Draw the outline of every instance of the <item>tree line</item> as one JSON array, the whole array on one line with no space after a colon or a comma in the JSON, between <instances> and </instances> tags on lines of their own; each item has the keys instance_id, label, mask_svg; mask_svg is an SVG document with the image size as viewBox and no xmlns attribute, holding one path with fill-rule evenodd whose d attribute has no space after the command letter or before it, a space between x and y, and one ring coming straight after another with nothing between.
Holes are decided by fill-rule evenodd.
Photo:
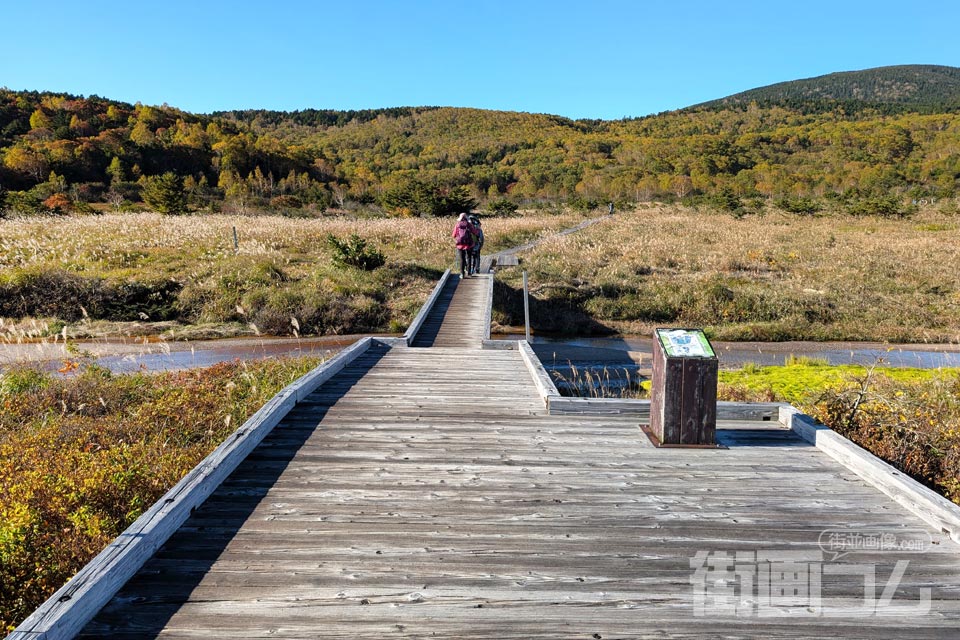
<instances>
[{"instance_id":1,"label":"tree line","mask_svg":"<svg viewBox=\"0 0 960 640\"><path fill-rule=\"evenodd\" d=\"M441 215L488 203L506 205L565 202L580 207L640 200L705 198L730 208L749 198L800 202L833 198L849 202L892 197L902 199L955 196L960 176L960 114L827 110L745 104L680 111L621 121L573 120L549 115L456 108L400 108L354 112L311 110L295 113L252 111L197 115L167 106L128 104L102 98L0 90L0 195L5 209L28 213L129 207L142 201L173 214L190 209L244 211L265 208L308 213L353 206L378 206L395 215Z\"/></svg>"}]
</instances>

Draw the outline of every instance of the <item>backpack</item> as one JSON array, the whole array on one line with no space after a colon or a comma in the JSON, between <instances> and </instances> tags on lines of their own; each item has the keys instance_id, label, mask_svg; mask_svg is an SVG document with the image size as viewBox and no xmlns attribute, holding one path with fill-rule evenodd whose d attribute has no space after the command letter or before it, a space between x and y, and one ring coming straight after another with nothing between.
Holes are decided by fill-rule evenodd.
<instances>
[{"instance_id":1,"label":"backpack","mask_svg":"<svg viewBox=\"0 0 960 640\"><path fill-rule=\"evenodd\" d=\"M470 222L472 228L473 248L474 250L481 248L483 244L483 234L478 217L472 216L468 216L468 222Z\"/></svg>"},{"instance_id":2,"label":"backpack","mask_svg":"<svg viewBox=\"0 0 960 640\"><path fill-rule=\"evenodd\" d=\"M464 221L459 223L458 222L455 232L454 239L457 245L473 245L473 235L471 226L468 222Z\"/></svg>"}]
</instances>

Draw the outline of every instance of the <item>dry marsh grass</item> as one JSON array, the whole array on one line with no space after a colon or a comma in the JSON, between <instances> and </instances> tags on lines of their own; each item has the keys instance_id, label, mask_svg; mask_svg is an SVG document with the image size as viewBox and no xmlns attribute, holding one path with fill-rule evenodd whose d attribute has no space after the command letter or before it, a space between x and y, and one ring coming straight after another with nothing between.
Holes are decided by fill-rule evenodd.
<instances>
[{"instance_id":1,"label":"dry marsh grass","mask_svg":"<svg viewBox=\"0 0 960 640\"><path fill-rule=\"evenodd\" d=\"M454 254L449 236L451 219L361 219L342 217L295 219L271 216L243 217L221 215L178 217L143 213L59 218L0 220L0 318L51 318L69 323L102 320L133 322L232 323L249 331L280 335L356 333L374 331L403 331L443 270L452 264ZM582 216L564 215L484 220L488 251L496 251L575 224ZM387 256L386 266L369 272L333 266L327 236L345 237L357 234ZM239 241L235 250L232 230L236 228Z\"/></svg>"},{"instance_id":2,"label":"dry marsh grass","mask_svg":"<svg viewBox=\"0 0 960 640\"><path fill-rule=\"evenodd\" d=\"M573 235L551 238L525 255L533 292L539 299L543 314L533 319L542 329L559 330L546 302L554 302L570 322L571 310L623 333L647 333L656 325L677 324L707 327L716 338L731 340L872 340L906 342L960 342L960 232L955 217L929 210L910 220L862 219L847 217L803 217L778 213L740 218L677 207L652 207L622 214ZM505 273L508 285L516 287L519 274Z\"/></svg>"},{"instance_id":3,"label":"dry marsh grass","mask_svg":"<svg viewBox=\"0 0 960 640\"><path fill-rule=\"evenodd\" d=\"M573 213L484 220L488 253L543 237L546 241L521 255L532 282L534 324L538 330L573 333L646 333L659 324L706 326L715 338L734 340L873 340L903 342L954 342L960 340L960 222L948 212L928 210L911 219L795 216L776 212L740 217L679 207L650 207L624 212L572 235L549 237L557 231L574 225L585 217ZM277 335L403 331L443 270L453 264L448 219L381 219L337 217L305 219L224 216L168 217L152 214L0 220L0 318L54 318L70 324L100 320L201 325ZM334 267L327 236L358 234L388 258L385 267L369 272ZM500 272L505 284L498 286L495 320L504 325L520 324L519 268ZM235 252L232 239L235 226L240 240ZM61 325L53 324L47 333L60 332Z\"/></svg>"}]
</instances>

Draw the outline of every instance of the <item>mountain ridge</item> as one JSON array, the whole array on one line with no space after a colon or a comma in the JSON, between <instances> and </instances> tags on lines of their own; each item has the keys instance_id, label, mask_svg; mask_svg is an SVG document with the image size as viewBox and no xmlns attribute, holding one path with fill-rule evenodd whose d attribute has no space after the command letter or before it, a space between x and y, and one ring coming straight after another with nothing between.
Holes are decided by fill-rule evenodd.
<instances>
[{"instance_id":1,"label":"mountain ridge","mask_svg":"<svg viewBox=\"0 0 960 640\"><path fill-rule=\"evenodd\" d=\"M744 107L752 103L765 108L777 106L815 112L840 108L857 111L873 108L884 113L915 111L923 113L960 111L960 68L941 65L894 65L854 71L841 71L814 77L781 82L751 89L728 96L687 107L680 111Z\"/></svg>"},{"instance_id":2,"label":"mountain ridge","mask_svg":"<svg viewBox=\"0 0 960 640\"><path fill-rule=\"evenodd\" d=\"M750 89L723 97L656 114L606 120L599 118L571 118L555 114L468 107L449 107L425 105L406 105L360 109L308 108L289 110L246 108L219 110L207 113L194 113L166 105L146 105L158 108L168 108L185 115L202 119L223 119L251 123L258 120L262 123L275 124L284 119L302 126L317 127L342 126L350 122L368 122L380 116L394 118L441 109L484 111L542 116L588 126L627 120L639 120L669 113L744 108L754 103L763 108L782 107L813 113L846 108L848 113L871 109L883 114L915 111L919 113L950 113L960 111L960 68L943 65L916 64L875 67L861 70L833 72L808 78L784 81ZM64 92L40 90L15 90L0 85L0 91L39 98L48 97L97 101L132 110L133 104L92 94L85 96Z\"/></svg>"}]
</instances>

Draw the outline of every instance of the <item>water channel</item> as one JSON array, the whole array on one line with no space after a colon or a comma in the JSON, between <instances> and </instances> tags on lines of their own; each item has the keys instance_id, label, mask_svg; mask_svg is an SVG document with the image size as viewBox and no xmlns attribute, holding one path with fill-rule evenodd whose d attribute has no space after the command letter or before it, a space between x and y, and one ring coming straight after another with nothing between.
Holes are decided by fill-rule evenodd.
<instances>
[{"instance_id":1,"label":"water channel","mask_svg":"<svg viewBox=\"0 0 960 640\"><path fill-rule=\"evenodd\" d=\"M314 338L294 338L252 337L184 342L161 342L132 339L110 339L76 343L70 354L63 344L49 342L0 345L0 368L26 363L40 363L51 371L61 367L65 360L77 358L76 352L86 353L100 364L116 372L175 370L209 366L220 362L292 355L330 356L362 336L352 335ZM960 344L924 344L900 345L848 342L821 343L812 342L756 343L713 342L722 369L737 369L748 363L766 366L782 365L790 356L816 358L833 365L852 364L870 365L879 361L881 366L929 368L960 367ZM580 370L604 368L649 376L651 339L636 336L616 337L558 338L534 336L531 345L548 369L569 371L572 364ZM494 335L494 339L519 340L522 334Z\"/></svg>"}]
</instances>

